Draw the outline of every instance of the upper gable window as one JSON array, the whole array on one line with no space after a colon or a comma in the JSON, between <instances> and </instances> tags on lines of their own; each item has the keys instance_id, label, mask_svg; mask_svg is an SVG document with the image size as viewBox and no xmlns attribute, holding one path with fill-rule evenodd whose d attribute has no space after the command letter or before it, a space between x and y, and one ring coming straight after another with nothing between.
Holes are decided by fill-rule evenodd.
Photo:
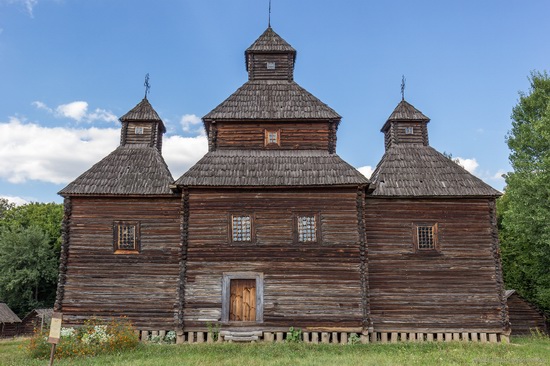
<instances>
[{"instance_id":1,"label":"upper gable window","mask_svg":"<svg viewBox=\"0 0 550 366\"><path fill-rule=\"evenodd\" d=\"M280 144L280 130L265 130L265 144L266 146L270 145L272 146L276 145L279 146Z\"/></svg>"},{"instance_id":2,"label":"upper gable window","mask_svg":"<svg viewBox=\"0 0 550 366\"><path fill-rule=\"evenodd\" d=\"M414 128L411 126L407 127L405 127L405 134L413 134L414 132Z\"/></svg>"},{"instance_id":3,"label":"upper gable window","mask_svg":"<svg viewBox=\"0 0 550 366\"><path fill-rule=\"evenodd\" d=\"M318 241L318 216L315 214L298 214L295 219L296 221L296 229L297 241L301 243L314 243Z\"/></svg>"},{"instance_id":4,"label":"upper gable window","mask_svg":"<svg viewBox=\"0 0 550 366\"><path fill-rule=\"evenodd\" d=\"M122 221L114 223L114 250L115 254L138 254L140 250L140 226L138 222L127 222Z\"/></svg>"},{"instance_id":5,"label":"upper gable window","mask_svg":"<svg viewBox=\"0 0 550 366\"><path fill-rule=\"evenodd\" d=\"M231 238L232 242L252 242L253 235L252 228L253 223L252 216L248 215L231 215Z\"/></svg>"},{"instance_id":6,"label":"upper gable window","mask_svg":"<svg viewBox=\"0 0 550 366\"><path fill-rule=\"evenodd\" d=\"M274 62L267 62L267 69L270 70L274 70L276 67L276 63Z\"/></svg>"},{"instance_id":7,"label":"upper gable window","mask_svg":"<svg viewBox=\"0 0 550 366\"><path fill-rule=\"evenodd\" d=\"M144 134L144 128L142 127L135 127L135 134Z\"/></svg>"},{"instance_id":8,"label":"upper gable window","mask_svg":"<svg viewBox=\"0 0 550 366\"><path fill-rule=\"evenodd\" d=\"M431 251L429 252L439 251L438 240L438 232L436 223L430 224L423 223L419 223L414 225L415 246L415 250L418 252Z\"/></svg>"}]
</instances>

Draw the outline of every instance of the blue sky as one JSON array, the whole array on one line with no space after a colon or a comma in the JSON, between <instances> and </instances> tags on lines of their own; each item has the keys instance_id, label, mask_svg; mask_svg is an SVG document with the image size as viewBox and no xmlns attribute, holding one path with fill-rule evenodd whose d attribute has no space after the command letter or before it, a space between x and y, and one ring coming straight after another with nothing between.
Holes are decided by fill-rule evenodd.
<instances>
[{"instance_id":1,"label":"blue sky","mask_svg":"<svg viewBox=\"0 0 550 366\"><path fill-rule=\"evenodd\" d=\"M144 75L150 73L151 92L149 99L168 127L163 153L175 179L206 152L206 143L199 120L247 80L243 52L267 27L268 0L173 0L151 1L121 0L0 0L0 195L16 201L62 201L55 193L119 145L119 117L142 100ZM510 170L505 136L511 127L510 113L518 98L518 91L528 91L530 70L549 70L550 50L548 45L550 1L544 0L522 1L495 0L473 1L384 1L272 0L272 27L298 51L295 80L343 116L338 133L338 154L366 174L379 162L384 150L380 128L400 100L401 75L407 78L405 98L432 119L429 126L430 145L460 158L469 170L499 190L505 186L500 175Z\"/></svg>"}]
</instances>

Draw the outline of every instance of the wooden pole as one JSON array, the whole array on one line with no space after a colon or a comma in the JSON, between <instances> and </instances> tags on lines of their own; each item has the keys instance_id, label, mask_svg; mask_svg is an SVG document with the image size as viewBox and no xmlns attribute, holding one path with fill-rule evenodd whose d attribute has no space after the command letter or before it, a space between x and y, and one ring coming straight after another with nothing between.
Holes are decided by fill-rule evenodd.
<instances>
[{"instance_id":1,"label":"wooden pole","mask_svg":"<svg viewBox=\"0 0 550 366\"><path fill-rule=\"evenodd\" d=\"M56 348L56 343L53 343L51 348L51 352L50 357L49 366L53 366L54 361L54 357Z\"/></svg>"}]
</instances>

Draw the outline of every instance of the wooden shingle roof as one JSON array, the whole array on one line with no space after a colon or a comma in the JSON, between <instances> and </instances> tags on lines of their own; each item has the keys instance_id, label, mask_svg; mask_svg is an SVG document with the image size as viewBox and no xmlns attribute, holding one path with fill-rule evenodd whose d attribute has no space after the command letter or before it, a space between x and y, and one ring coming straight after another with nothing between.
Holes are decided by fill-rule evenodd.
<instances>
[{"instance_id":1,"label":"wooden shingle roof","mask_svg":"<svg viewBox=\"0 0 550 366\"><path fill-rule=\"evenodd\" d=\"M369 180L337 155L325 151L311 150L217 150L207 153L204 157L177 180L175 184L187 186L313 186L336 185L351 185L368 184Z\"/></svg>"},{"instance_id":2,"label":"wooden shingle roof","mask_svg":"<svg viewBox=\"0 0 550 366\"><path fill-rule=\"evenodd\" d=\"M293 81L279 80L255 80L247 82L223 102L202 118L206 120L237 120L279 119L286 120L309 119L341 119L340 115L331 108Z\"/></svg>"},{"instance_id":3,"label":"wooden shingle roof","mask_svg":"<svg viewBox=\"0 0 550 366\"><path fill-rule=\"evenodd\" d=\"M173 178L160 152L154 147L138 145L128 145L119 147L60 191L59 194L63 196L78 195L157 195L172 194L169 185Z\"/></svg>"},{"instance_id":4,"label":"wooden shingle roof","mask_svg":"<svg viewBox=\"0 0 550 366\"><path fill-rule=\"evenodd\" d=\"M247 52L296 52L296 50L282 38L269 26L264 32L246 51Z\"/></svg>"},{"instance_id":5,"label":"wooden shingle roof","mask_svg":"<svg viewBox=\"0 0 550 366\"><path fill-rule=\"evenodd\" d=\"M373 173L371 179L376 186L372 196L399 197L422 197L445 196L489 196L493 197L500 196L500 192L494 189L467 171L459 165L446 157L431 147L417 144L409 145L394 145L388 149Z\"/></svg>"},{"instance_id":6,"label":"wooden shingle roof","mask_svg":"<svg viewBox=\"0 0 550 366\"><path fill-rule=\"evenodd\" d=\"M396 122L400 121L405 122L412 122L416 121L428 123L430 119L412 105L403 99L397 106L387 120L380 131L384 132L391 122Z\"/></svg>"},{"instance_id":7,"label":"wooden shingle roof","mask_svg":"<svg viewBox=\"0 0 550 366\"><path fill-rule=\"evenodd\" d=\"M0 323L20 323L21 319L10 309L6 303L0 303Z\"/></svg>"},{"instance_id":8,"label":"wooden shingle roof","mask_svg":"<svg viewBox=\"0 0 550 366\"><path fill-rule=\"evenodd\" d=\"M166 132L165 126L159 116L150 103L147 98L143 98L137 105L128 112L118 119L122 122L132 121L155 122L159 122L162 127L162 132Z\"/></svg>"}]
</instances>

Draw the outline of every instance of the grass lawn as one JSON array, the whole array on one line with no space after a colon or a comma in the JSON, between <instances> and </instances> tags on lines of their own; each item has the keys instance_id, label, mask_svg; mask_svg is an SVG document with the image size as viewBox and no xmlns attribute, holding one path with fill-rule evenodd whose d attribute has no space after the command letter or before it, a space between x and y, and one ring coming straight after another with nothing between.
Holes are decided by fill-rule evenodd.
<instances>
[{"instance_id":1,"label":"grass lawn","mask_svg":"<svg viewBox=\"0 0 550 366\"><path fill-rule=\"evenodd\" d=\"M512 338L512 344L483 344L452 342L446 343L402 343L394 344L342 345L292 343L274 344L214 344L168 345L142 344L135 350L90 358L74 358L56 361L54 365L154 365L158 366L193 365L239 366L278 365L339 365L476 365L550 365L550 338L534 337ZM0 341L0 365L15 365L19 366L48 365L47 360L30 359L26 354L25 345L29 341L22 339Z\"/></svg>"}]
</instances>

